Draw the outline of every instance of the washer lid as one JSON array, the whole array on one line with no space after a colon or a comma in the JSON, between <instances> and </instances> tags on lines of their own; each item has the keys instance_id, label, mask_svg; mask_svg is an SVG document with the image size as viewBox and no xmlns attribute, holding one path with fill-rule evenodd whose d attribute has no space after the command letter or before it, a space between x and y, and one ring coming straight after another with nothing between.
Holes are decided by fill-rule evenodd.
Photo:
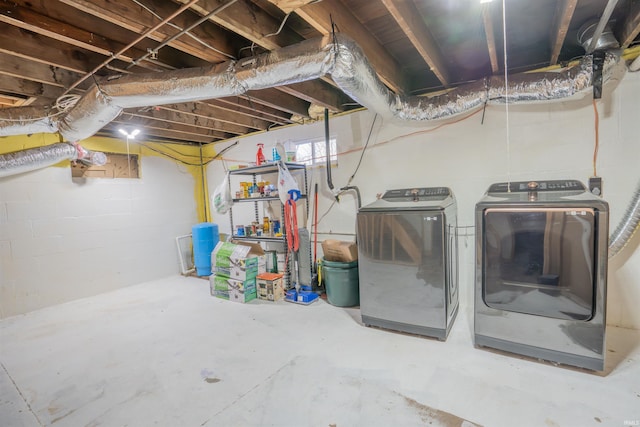
<instances>
[{"instance_id":1,"label":"washer lid","mask_svg":"<svg viewBox=\"0 0 640 427\"><path fill-rule=\"evenodd\" d=\"M446 187L415 187L410 188L390 190L386 191L383 196L374 202L360 209L363 210L407 210L431 208L443 208L448 206L454 202L454 198L450 189Z\"/></svg>"}]
</instances>

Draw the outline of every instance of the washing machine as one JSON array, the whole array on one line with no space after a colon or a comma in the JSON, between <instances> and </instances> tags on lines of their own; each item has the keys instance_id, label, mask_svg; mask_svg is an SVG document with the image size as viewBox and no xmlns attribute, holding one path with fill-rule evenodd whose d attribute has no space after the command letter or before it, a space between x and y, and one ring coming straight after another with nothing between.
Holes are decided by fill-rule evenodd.
<instances>
[{"instance_id":1,"label":"washing machine","mask_svg":"<svg viewBox=\"0 0 640 427\"><path fill-rule=\"evenodd\" d=\"M586 190L581 182L574 180L552 180L493 184L476 206L475 214L476 234L476 262L474 312L474 338L476 347L488 347L552 362L603 371L605 354L607 264L608 260L608 203Z\"/></svg>"},{"instance_id":2,"label":"washing machine","mask_svg":"<svg viewBox=\"0 0 640 427\"><path fill-rule=\"evenodd\" d=\"M455 199L450 189L445 187L431 187L390 190L374 202L360 209L357 216L358 263L361 321L366 325L427 336L445 340L456 316L458 307L458 249L456 235L457 216Z\"/></svg>"}]
</instances>

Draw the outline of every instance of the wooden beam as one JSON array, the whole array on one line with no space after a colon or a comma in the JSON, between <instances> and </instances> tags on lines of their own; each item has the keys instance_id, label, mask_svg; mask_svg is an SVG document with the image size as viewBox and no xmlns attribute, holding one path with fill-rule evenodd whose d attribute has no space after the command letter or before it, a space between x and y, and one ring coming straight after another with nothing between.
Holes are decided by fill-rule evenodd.
<instances>
[{"instance_id":1,"label":"wooden beam","mask_svg":"<svg viewBox=\"0 0 640 427\"><path fill-rule=\"evenodd\" d=\"M0 91L3 92L23 95L27 97L36 97L43 96L49 98L57 98L65 91L62 88L28 80L6 75L2 75L0 79Z\"/></svg>"},{"instance_id":2,"label":"wooden beam","mask_svg":"<svg viewBox=\"0 0 640 427\"><path fill-rule=\"evenodd\" d=\"M258 106L246 99L238 97L227 97L214 100L207 100L207 104L218 106L223 108L225 107L229 108L233 111L252 117L279 124L288 124L295 123L290 119L291 114L280 110L262 105Z\"/></svg>"},{"instance_id":3,"label":"wooden beam","mask_svg":"<svg viewBox=\"0 0 640 427\"><path fill-rule=\"evenodd\" d=\"M309 103L303 100L274 89L265 89L257 91L248 91L243 97L254 103L257 103L281 110L286 112L304 117L309 117Z\"/></svg>"},{"instance_id":4,"label":"wooden beam","mask_svg":"<svg viewBox=\"0 0 640 427\"><path fill-rule=\"evenodd\" d=\"M324 35L332 34L331 17L337 26L337 30L352 38L362 49L378 75L385 84L398 93L404 93L405 87L404 76L398 63L387 51L355 17L347 7L339 0L325 0L309 4L296 10L297 14Z\"/></svg>"},{"instance_id":5,"label":"wooden beam","mask_svg":"<svg viewBox=\"0 0 640 427\"><path fill-rule=\"evenodd\" d=\"M301 7L313 2L317 0L269 0L284 12L286 13L290 13Z\"/></svg>"},{"instance_id":6,"label":"wooden beam","mask_svg":"<svg viewBox=\"0 0 640 427\"><path fill-rule=\"evenodd\" d=\"M140 140L143 141L147 140L152 141L167 141L190 144L197 143L208 143L220 140L226 139L228 138L215 137L204 135L184 134L184 133L162 128L150 126L144 126L144 134ZM123 121L117 119L106 126L96 135L100 135L119 138L118 128L121 126L131 126L131 122ZM140 124L141 128L144 125Z\"/></svg>"},{"instance_id":7,"label":"wooden beam","mask_svg":"<svg viewBox=\"0 0 640 427\"><path fill-rule=\"evenodd\" d=\"M628 12L625 16L624 20L620 26L620 33L618 38L623 49L626 49L640 33L640 1L636 1L630 3Z\"/></svg>"},{"instance_id":8,"label":"wooden beam","mask_svg":"<svg viewBox=\"0 0 640 427\"><path fill-rule=\"evenodd\" d=\"M489 54L492 71L493 75L497 73L499 69L496 47L494 32L493 20L491 13L491 6L493 3L489 2L481 5L484 26L487 43L488 52Z\"/></svg>"},{"instance_id":9,"label":"wooden beam","mask_svg":"<svg viewBox=\"0 0 640 427\"><path fill-rule=\"evenodd\" d=\"M550 38L551 42L551 54L550 65L554 65L557 64L559 56L571 22L578 0L559 0L554 20L554 24L551 30Z\"/></svg>"},{"instance_id":10,"label":"wooden beam","mask_svg":"<svg viewBox=\"0 0 640 427\"><path fill-rule=\"evenodd\" d=\"M149 129L155 129L173 132L178 139L188 140L193 137L215 139L225 139L234 137L234 135L214 130L207 130L187 125L156 120L151 118L143 117L138 117L124 111L113 123L125 124L130 126L133 125L143 128L145 133L149 133Z\"/></svg>"},{"instance_id":11,"label":"wooden beam","mask_svg":"<svg viewBox=\"0 0 640 427\"><path fill-rule=\"evenodd\" d=\"M73 47L66 43L51 39L38 34L5 24L0 33L0 52L6 53L45 64L79 73L86 73L104 61L104 56L78 48ZM121 61L115 61L111 64L118 69L126 65Z\"/></svg>"},{"instance_id":12,"label":"wooden beam","mask_svg":"<svg viewBox=\"0 0 640 427\"><path fill-rule=\"evenodd\" d=\"M71 45L107 56L111 56L116 52L121 50L125 45L120 43L114 42L93 32L87 31L61 21L39 14L28 8L16 5L10 7L6 4L0 4L0 21ZM136 58L143 56L146 52L131 48L128 53L123 54L118 58L130 63ZM162 69L156 65L146 62L140 62L141 67L157 71Z\"/></svg>"},{"instance_id":13,"label":"wooden beam","mask_svg":"<svg viewBox=\"0 0 640 427\"><path fill-rule=\"evenodd\" d=\"M303 40L302 37L285 27L277 34L281 21L267 14L257 6L248 0L240 0L209 19L220 26L240 35L246 39L268 50L297 43ZM201 0L191 7L202 16L226 3L229 0ZM186 4L189 0L176 0Z\"/></svg>"},{"instance_id":14,"label":"wooden beam","mask_svg":"<svg viewBox=\"0 0 640 427\"><path fill-rule=\"evenodd\" d=\"M80 74L60 68L26 60L9 54L0 52L0 73L51 85L63 88L67 87L80 78Z\"/></svg>"},{"instance_id":15,"label":"wooden beam","mask_svg":"<svg viewBox=\"0 0 640 427\"><path fill-rule=\"evenodd\" d=\"M402 0L382 0L382 2L399 25L402 30L441 83L446 87L451 83L449 74L442 55L437 43L425 24L417 8L413 2Z\"/></svg>"},{"instance_id":16,"label":"wooden beam","mask_svg":"<svg viewBox=\"0 0 640 427\"><path fill-rule=\"evenodd\" d=\"M139 34L156 25L161 20L133 2L102 0L58 0L68 5ZM182 36L173 41L168 45L182 51L214 63L218 63L235 56L237 49L232 42L230 34L212 23L205 22L189 31L197 38L221 52L209 48L191 37ZM176 3L160 0L145 0L144 4L154 11L158 16L167 17L178 9ZM166 25L149 35L151 39L162 42L181 31L170 25ZM192 12L184 12L172 20L173 24L185 29L200 17Z\"/></svg>"},{"instance_id":17,"label":"wooden beam","mask_svg":"<svg viewBox=\"0 0 640 427\"><path fill-rule=\"evenodd\" d=\"M211 17L212 21L225 28L244 37L264 49L271 50L297 43L304 39L286 26L280 28L282 21L278 20L266 13L256 5L246 0L238 0L236 3ZM320 81L310 81L294 85L282 86L275 89L298 97L307 101L330 109L335 112L342 111L343 98L338 90L331 86L324 84ZM191 7L203 15L227 2L229 0L201 0ZM178 0L185 4L188 0Z\"/></svg>"},{"instance_id":18,"label":"wooden beam","mask_svg":"<svg viewBox=\"0 0 640 427\"><path fill-rule=\"evenodd\" d=\"M328 84L322 81L308 81L275 88L284 92L305 100L313 104L326 108L335 113L344 111L344 104L349 102L349 98L341 92L335 90Z\"/></svg>"},{"instance_id":19,"label":"wooden beam","mask_svg":"<svg viewBox=\"0 0 640 427\"><path fill-rule=\"evenodd\" d=\"M246 129L245 134L249 129L258 130L266 130L269 126L271 122L250 117L236 111L231 111L227 108L222 108L211 104L211 100L204 102L195 102L164 105L158 108L171 111L177 113L186 114L205 119L215 118L216 120L227 123L239 125Z\"/></svg>"},{"instance_id":20,"label":"wooden beam","mask_svg":"<svg viewBox=\"0 0 640 427\"><path fill-rule=\"evenodd\" d=\"M154 119L160 121L182 125L187 125L206 130L214 130L236 135L242 135L249 133L249 129L235 124L225 123L213 118L206 118L185 113L177 112L167 109L161 107L157 107L143 112L130 109L124 112L135 117Z\"/></svg>"}]
</instances>

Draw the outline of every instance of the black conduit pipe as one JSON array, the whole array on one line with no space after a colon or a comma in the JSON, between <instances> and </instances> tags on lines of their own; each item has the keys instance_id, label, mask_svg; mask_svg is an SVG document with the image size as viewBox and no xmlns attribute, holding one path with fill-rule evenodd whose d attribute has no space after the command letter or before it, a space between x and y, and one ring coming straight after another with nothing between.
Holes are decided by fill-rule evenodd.
<instances>
[{"instance_id":1,"label":"black conduit pipe","mask_svg":"<svg viewBox=\"0 0 640 427\"><path fill-rule=\"evenodd\" d=\"M326 160L327 178L327 182L330 190L334 190L334 186L332 182L331 171L331 155L330 146L329 123L329 113L327 108L325 108L324 111L325 136L326 152Z\"/></svg>"}]
</instances>

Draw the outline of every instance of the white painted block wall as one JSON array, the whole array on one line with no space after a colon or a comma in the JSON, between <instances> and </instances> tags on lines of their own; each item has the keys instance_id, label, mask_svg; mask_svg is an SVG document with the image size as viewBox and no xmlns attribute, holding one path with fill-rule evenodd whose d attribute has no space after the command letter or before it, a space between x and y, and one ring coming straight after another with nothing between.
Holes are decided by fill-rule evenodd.
<instances>
[{"instance_id":1,"label":"white painted block wall","mask_svg":"<svg viewBox=\"0 0 640 427\"><path fill-rule=\"evenodd\" d=\"M473 226L475 204L491 183L508 180L551 179L577 178L586 184L592 173L592 160L594 144L594 112L588 96L584 100L562 101L510 105L508 119L504 105L490 105L481 124L482 111L462 121L437 128L433 125L390 122L377 119L361 167L352 183L360 188L364 205L372 202L378 194L388 189L418 186L446 186L451 187L458 201L458 218L460 226ZM640 73L627 73L620 81L607 85L603 99L598 102L600 121L600 146L597 166L599 175L603 178L604 198L610 203L611 231L615 228L626 209L640 176ZM627 249L610 262L608 289L608 324L640 330L640 236L635 236ZM346 185L356 166L374 118L373 112L366 111L330 119L330 134L337 138L339 153L355 151L339 156L337 167L332 169L333 181L337 188ZM224 158L254 162L257 143L264 143L267 154L278 141L324 138L324 123L285 128L242 139L239 145L226 153ZM320 233L346 233L320 235L319 240L326 238L353 240L355 231L356 203L353 193L347 193L318 226ZM474 245L473 228L460 230L471 235L461 237L461 304L471 306L474 283ZM319 207L320 217L334 200L326 182L324 169L314 169L313 174L320 184L321 193ZM221 162L213 162L208 171L211 189L225 176ZM215 222L219 223L222 232L230 232L227 215L215 215ZM507 150L507 128L510 144ZM219 151L228 144L220 144Z\"/></svg>"},{"instance_id":2,"label":"white painted block wall","mask_svg":"<svg viewBox=\"0 0 640 427\"><path fill-rule=\"evenodd\" d=\"M166 276L179 272L175 236L189 233L197 219L193 188L194 178L172 161L154 157L142 157L142 179L92 179L72 180L69 168L52 167L28 173L0 179L0 318L6 317Z\"/></svg>"}]
</instances>

